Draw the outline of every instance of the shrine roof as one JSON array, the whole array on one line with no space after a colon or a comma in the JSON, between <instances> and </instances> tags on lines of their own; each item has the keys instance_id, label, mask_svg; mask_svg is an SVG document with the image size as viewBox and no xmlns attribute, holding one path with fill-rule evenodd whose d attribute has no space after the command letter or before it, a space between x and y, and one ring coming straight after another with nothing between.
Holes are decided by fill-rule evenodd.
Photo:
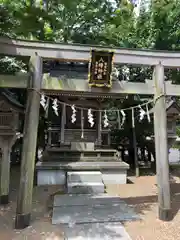
<instances>
[{"instance_id":1,"label":"shrine roof","mask_svg":"<svg viewBox=\"0 0 180 240\"><path fill-rule=\"evenodd\" d=\"M0 92L0 96L1 96L11 105L13 109L19 112L23 112L24 110L24 106L15 98L13 93L8 90L4 89Z\"/></svg>"},{"instance_id":2,"label":"shrine roof","mask_svg":"<svg viewBox=\"0 0 180 240\"><path fill-rule=\"evenodd\" d=\"M180 107L175 100L171 98L167 98L166 101L166 110L167 112L171 109L175 108L176 110L176 114L180 113ZM154 111L154 107L149 111L150 113L151 115Z\"/></svg>"},{"instance_id":3,"label":"shrine roof","mask_svg":"<svg viewBox=\"0 0 180 240\"><path fill-rule=\"evenodd\" d=\"M175 107L180 113L180 107L175 100L171 99L168 101L167 99L166 106L166 110L168 110L172 107Z\"/></svg>"}]
</instances>

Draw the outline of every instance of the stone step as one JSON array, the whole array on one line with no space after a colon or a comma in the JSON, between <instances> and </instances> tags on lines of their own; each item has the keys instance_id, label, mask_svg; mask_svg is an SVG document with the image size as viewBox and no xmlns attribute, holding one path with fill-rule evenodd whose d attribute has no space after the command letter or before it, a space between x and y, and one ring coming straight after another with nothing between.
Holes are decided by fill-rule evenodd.
<instances>
[{"instance_id":1,"label":"stone step","mask_svg":"<svg viewBox=\"0 0 180 240\"><path fill-rule=\"evenodd\" d=\"M45 162L49 162L53 161L58 162L98 162L96 161L103 162L109 162L111 161L118 162L121 160L118 157L114 156L100 156L102 157L94 156L72 156L66 156L54 155L53 154L49 155L43 156L43 161Z\"/></svg>"},{"instance_id":2,"label":"stone step","mask_svg":"<svg viewBox=\"0 0 180 240\"><path fill-rule=\"evenodd\" d=\"M124 201L119 198L121 197L117 196L111 196L105 193L101 193L103 194L74 194L56 195L54 197L54 207L73 206L90 206L105 205L108 207L109 205L120 204L124 203Z\"/></svg>"},{"instance_id":3,"label":"stone step","mask_svg":"<svg viewBox=\"0 0 180 240\"><path fill-rule=\"evenodd\" d=\"M85 194L100 193L104 193L105 188L103 183L101 182L94 183L94 182L89 183L89 182L76 183L72 182L74 183L70 182L72 183L67 183L67 187L68 193L73 194Z\"/></svg>"},{"instance_id":4,"label":"stone step","mask_svg":"<svg viewBox=\"0 0 180 240\"><path fill-rule=\"evenodd\" d=\"M85 153L107 153L105 154L116 153L114 154L118 153L118 151L114 149L102 149L84 150L80 149L82 150L77 150L69 149L61 147L57 148L59 147L47 147L45 151L46 151L52 154L52 152L56 152L58 153L62 152L62 153L66 152L69 153L67 152L74 153L79 153L77 152L82 153L82 152Z\"/></svg>"},{"instance_id":5,"label":"stone step","mask_svg":"<svg viewBox=\"0 0 180 240\"><path fill-rule=\"evenodd\" d=\"M114 170L118 171L119 170L125 170L129 169L129 165L127 163L119 161L117 162L113 161L107 162L55 162L51 161L47 162L41 162L39 161L36 165L36 169L39 170L48 170L52 169L57 170L61 169L59 170L78 171L82 171L80 170L87 171L95 171Z\"/></svg>"},{"instance_id":6,"label":"stone step","mask_svg":"<svg viewBox=\"0 0 180 240\"><path fill-rule=\"evenodd\" d=\"M139 220L142 218L137 214L135 213L133 208L130 207L126 204L121 203L116 205L110 206L103 205L97 206L76 206L58 207L54 207L53 209L52 224L77 224L96 223L115 222L128 221Z\"/></svg>"},{"instance_id":7,"label":"stone step","mask_svg":"<svg viewBox=\"0 0 180 240\"><path fill-rule=\"evenodd\" d=\"M64 229L66 239L69 240L131 240L130 236L128 234L125 229L123 225L119 223L95 223L91 224L82 224L76 225L72 227L67 226L63 226L63 231Z\"/></svg>"},{"instance_id":8,"label":"stone step","mask_svg":"<svg viewBox=\"0 0 180 240\"><path fill-rule=\"evenodd\" d=\"M71 171L67 172L67 182L70 183L81 183L83 182L94 183L92 182L96 183L100 183L98 182L102 183L102 173L99 171Z\"/></svg>"}]
</instances>

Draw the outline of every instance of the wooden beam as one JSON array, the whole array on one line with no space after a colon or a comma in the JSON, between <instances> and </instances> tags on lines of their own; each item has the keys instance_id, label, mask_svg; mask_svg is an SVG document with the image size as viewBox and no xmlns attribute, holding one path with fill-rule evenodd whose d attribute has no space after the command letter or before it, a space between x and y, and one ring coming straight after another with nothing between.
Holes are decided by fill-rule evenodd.
<instances>
[{"instance_id":1,"label":"wooden beam","mask_svg":"<svg viewBox=\"0 0 180 240\"><path fill-rule=\"evenodd\" d=\"M114 97L118 97L119 94L129 94L150 95L154 95L154 82L151 80L146 80L145 83L136 82L117 81L113 81L112 88L110 89L96 88L92 88L88 86L88 82L83 79L61 79L57 77L52 77L46 74L43 74L42 87L42 91L46 92L50 92L54 91L54 94L62 93L67 94L82 94L92 96L92 94L101 96L108 95L106 96L115 95ZM13 75L0 75L0 88L27 88L29 80L29 74L25 74L21 74ZM166 90L166 96L180 96L180 85L172 84L170 80L165 82Z\"/></svg>"},{"instance_id":2,"label":"wooden beam","mask_svg":"<svg viewBox=\"0 0 180 240\"><path fill-rule=\"evenodd\" d=\"M23 88L23 89L27 88L29 80L29 74L19 73L21 74L11 75L0 75L0 88Z\"/></svg>"},{"instance_id":3,"label":"wooden beam","mask_svg":"<svg viewBox=\"0 0 180 240\"><path fill-rule=\"evenodd\" d=\"M103 145L102 144L102 113L103 112L99 111L96 113L98 114L97 119L97 141L99 146Z\"/></svg>"},{"instance_id":4,"label":"wooden beam","mask_svg":"<svg viewBox=\"0 0 180 240\"><path fill-rule=\"evenodd\" d=\"M60 143L63 144L65 139L64 140L65 136L65 127L66 113L66 104L64 104L62 105L61 120L61 128L60 139Z\"/></svg>"},{"instance_id":5,"label":"wooden beam","mask_svg":"<svg viewBox=\"0 0 180 240\"><path fill-rule=\"evenodd\" d=\"M154 95L154 84L152 80L146 80L145 83L136 82L136 83L132 82L120 81L114 81L111 89L93 88L89 88L87 81L80 79L68 79L64 80L56 77L47 77L47 74L43 74L42 89L44 91L51 91L69 93L76 91L77 94L82 92L92 94L92 93L97 94L101 94L105 95L112 94L131 94ZM0 88L27 88L29 79L29 74L19 74L15 75L0 75ZM166 90L166 96L180 96L180 85L172 84L170 80L165 82Z\"/></svg>"},{"instance_id":6,"label":"wooden beam","mask_svg":"<svg viewBox=\"0 0 180 240\"><path fill-rule=\"evenodd\" d=\"M42 76L42 59L36 53L30 60L31 81L29 82L28 97L26 109L26 114L25 118L24 131L23 146L22 153L21 168L20 185L18 197L15 224L15 228L20 229L27 227L30 223L31 211L32 199L33 185L34 173L35 161L36 149L37 135L39 120L40 96L38 92L41 88Z\"/></svg>"},{"instance_id":7,"label":"wooden beam","mask_svg":"<svg viewBox=\"0 0 180 240\"><path fill-rule=\"evenodd\" d=\"M109 45L108 47L98 46L91 46L76 44L70 44L50 43L46 42L34 41L16 40L4 38L0 38L0 52L1 54L17 56L30 56L36 53L41 57L46 58L58 59L64 61L71 61L88 62L90 58L90 51L92 48L102 50L110 50ZM153 51L145 49L143 50L131 49L115 48L111 49L115 52L114 62L118 64L122 64L143 65L152 66L158 64L160 61L162 65L166 67L180 67L180 52L157 51Z\"/></svg>"},{"instance_id":8,"label":"wooden beam","mask_svg":"<svg viewBox=\"0 0 180 240\"><path fill-rule=\"evenodd\" d=\"M166 103L166 96L164 80L164 68L161 64L157 64L155 68L154 73L155 92L154 121L155 138L156 160L157 181L158 185L158 192L159 214L159 219L166 221L171 220L171 209L170 188L169 169L168 146L167 126Z\"/></svg>"}]
</instances>

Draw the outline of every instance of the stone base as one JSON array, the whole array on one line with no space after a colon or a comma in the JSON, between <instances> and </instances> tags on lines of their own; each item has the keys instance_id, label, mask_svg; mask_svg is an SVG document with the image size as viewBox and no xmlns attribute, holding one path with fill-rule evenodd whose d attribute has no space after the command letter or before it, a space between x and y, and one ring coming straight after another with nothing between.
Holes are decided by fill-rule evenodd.
<instances>
[{"instance_id":1,"label":"stone base","mask_svg":"<svg viewBox=\"0 0 180 240\"><path fill-rule=\"evenodd\" d=\"M171 221L173 218L172 209L162 209L160 206L159 208L159 219L163 221Z\"/></svg>"},{"instance_id":2,"label":"stone base","mask_svg":"<svg viewBox=\"0 0 180 240\"><path fill-rule=\"evenodd\" d=\"M66 175L65 171L61 170L38 170L37 173L37 184L38 186L45 185L65 185L66 183Z\"/></svg>"},{"instance_id":3,"label":"stone base","mask_svg":"<svg viewBox=\"0 0 180 240\"><path fill-rule=\"evenodd\" d=\"M29 226L31 218L30 212L29 214L18 214L16 215L15 224L15 229L23 229Z\"/></svg>"},{"instance_id":4,"label":"stone base","mask_svg":"<svg viewBox=\"0 0 180 240\"><path fill-rule=\"evenodd\" d=\"M105 185L108 184L125 184L127 181L127 170L129 169L129 165L127 163L123 162L77 162L71 163L51 162L39 162L36 164L37 178L37 185L65 185L67 181L66 173L69 172L75 172L79 174L82 173L83 181L88 178L88 173L86 173L86 177L84 174L83 176L83 172L91 172L91 177L96 171L97 177L97 179L99 174L98 172L102 173L102 179ZM76 173L76 177L77 179L77 175Z\"/></svg>"},{"instance_id":5,"label":"stone base","mask_svg":"<svg viewBox=\"0 0 180 240\"><path fill-rule=\"evenodd\" d=\"M127 171L126 169L123 169L115 171L109 170L103 170L102 173L102 179L105 185L110 184L126 184L127 182Z\"/></svg>"}]
</instances>

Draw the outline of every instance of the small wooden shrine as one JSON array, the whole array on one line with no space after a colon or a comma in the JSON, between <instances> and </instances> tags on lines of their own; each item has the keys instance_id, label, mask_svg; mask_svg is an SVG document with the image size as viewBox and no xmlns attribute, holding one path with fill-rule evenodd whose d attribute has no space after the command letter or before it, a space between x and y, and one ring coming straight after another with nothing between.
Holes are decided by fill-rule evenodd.
<instances>
[{"instance_id":1,"label":"small wooden shrine","mask_svg":"<svg viewBox=\"0 0 180 240\"><path fill-rule=\"evenodd\" d=\"M47 121L48 125L46 146L40 161L36 164L37 174L37 181L39 185L46 184L65 184L66 180L66 173L68 170L85 171L95 171L100 170L105 173L109 172L109 180L111 183L116 176L116 183L126 183L126 172L129 167L126 163L121 161L120 156L117 150L111 148L111 141L110 128L103 124L104 120L102 113L105 106L104 104L104 100L118 98L112 93L107 93L102 95L95 91L90 95L87 96L87 92L70 91L59 92L51 90L48 94L55 99L57 99L58 105L57 111L54 112L52 99L49 100L50 107L48 109ZM68 63L58 63L57 65L52 67L49 74L48 78L57 78L66 80L66 84L71 83L75 84L77 81L76 89L81 88L81 84L78 84L81 80L82 84L88 79L88 64ZM103 81L96 75L89 75L89 84L98 87L102 87L109 88L112 81L118 81L110 75L104 79L105 85L101 85ZM90 110L93 117L93 124L92 125L87 111ZM108 72L112 70L108 70L108 66L111 66L111 61L109 62L106 68ZM73 116L72 115L73 111L72 106L74 106L74 121L72 120ZM100 68L100 74L104 74L103 69ZM92 67L96 73L95 63ZM49 67L46 64L46 71L49 71ZM100 64L102 67L102 60L100 57ZM119 177L117 175L118 171Z\"/></svg>"},{"instance_id":2,"label":"small wooden shrine","mask_svg":"<svg viewBox=\"0 0 180 240\"><path fill-rule=\"evenodd\" d=\"M9 193L10 171L10 165L11 149L14 144L16 141L20 136L19 130L20 130L22 122L19 119L19 115L23 113L24 109L22 105L15 99L9 91L4 91L0 93L0 147L1 151L0 170L0 177L1 175L0 184L0 203L3 204L7 204L9 201Z\"/></svg>"},{"instance_id":3,"label":"small wooden shrine","mask_svg":"<svg viewBox=\"0 0 180 240\"><path fill-rule=\"evenodd\" d=\"M171 98L167 98L166 100L166 104L167 122L167 132L168 148L170 149L176 140L177 138L176 128L177 126L177 120L179 117L180 112L180 108L176 101ZM153 109L149 112L152 113L153 113L154 109Z\"/></svg>"}]
</instances>

